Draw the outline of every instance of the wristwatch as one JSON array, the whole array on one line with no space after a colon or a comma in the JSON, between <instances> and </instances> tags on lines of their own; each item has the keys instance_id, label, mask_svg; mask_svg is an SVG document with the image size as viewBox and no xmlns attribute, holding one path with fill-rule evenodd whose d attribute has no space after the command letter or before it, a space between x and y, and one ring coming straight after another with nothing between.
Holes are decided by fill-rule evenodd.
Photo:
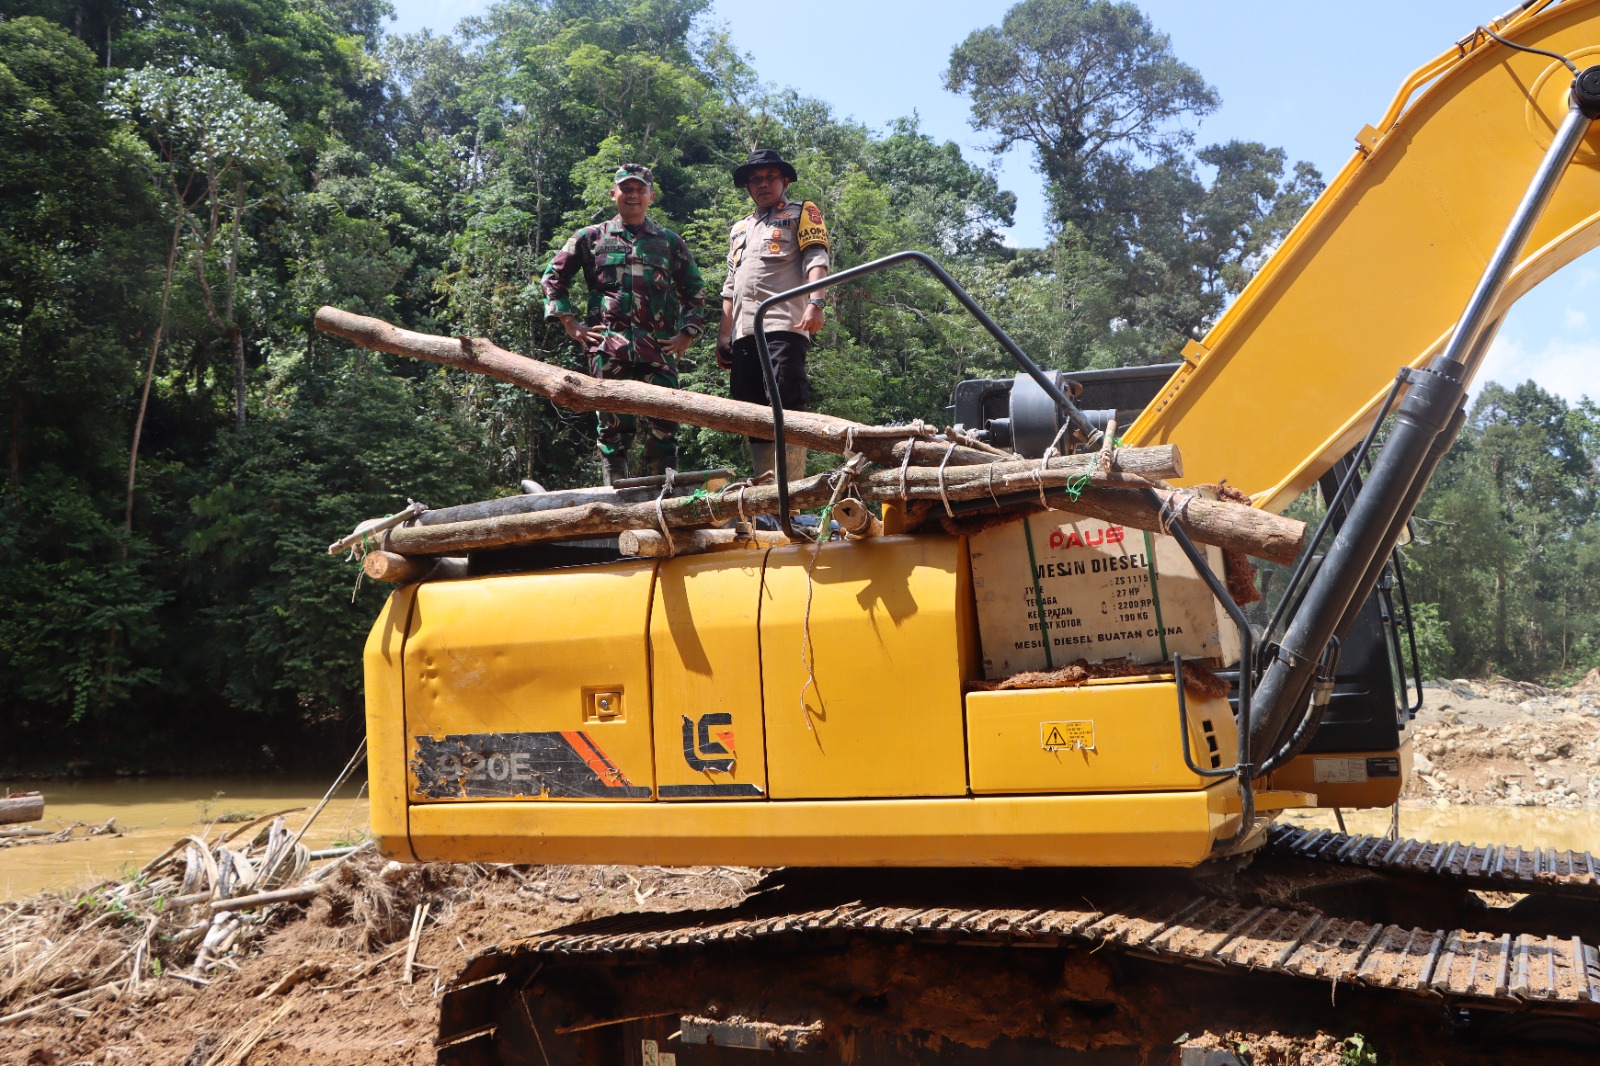
<instances>
[{"instance_id":1,"label":"wristwatch","mask_svg":"<svg viewBox=\"0 0 1600 1066\"><path fill-rule=\"evenodd\" d=\"M825 305L825 300L823 296L819 294L810 297L808 303L812 306L821 307Z\"/></svg>"}]
</instances>

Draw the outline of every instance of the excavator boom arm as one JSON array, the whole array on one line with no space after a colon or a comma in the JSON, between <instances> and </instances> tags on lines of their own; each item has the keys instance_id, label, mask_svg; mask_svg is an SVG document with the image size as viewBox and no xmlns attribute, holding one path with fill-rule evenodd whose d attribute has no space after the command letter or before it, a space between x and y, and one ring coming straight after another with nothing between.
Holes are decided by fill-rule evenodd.
<instances>
[{"instance_id":1,"label":"excavator boom arm","mask_svg":"<svg viewBox=\"0 0 1600 1066\"><path fill-rule=\"evenodd\" d=\"M1510 47L1479 31L1408 79L1380 127L1362 130L1358 151L1206 337L1186 348L1183 365L1124 437L1130 445L1178 444L1196 481L1226 476L1262 507L1280 511L1361 440L1402 364L1423 369L1446 343L1566 113L1573 74L1556 58ZM1531 233L1478 338L1480 355L1514 300L1600 242L1600 130L1591 127ZM1515 44L1565 56L1581 69L1600 63L1600 0L1562 0L1492 22L1489 27Z\"/></svg>"}]
</instances>

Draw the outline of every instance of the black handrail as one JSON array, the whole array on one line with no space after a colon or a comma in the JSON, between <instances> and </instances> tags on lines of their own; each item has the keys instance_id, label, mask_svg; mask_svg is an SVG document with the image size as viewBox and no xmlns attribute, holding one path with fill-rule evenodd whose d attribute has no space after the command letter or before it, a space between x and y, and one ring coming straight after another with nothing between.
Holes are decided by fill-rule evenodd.
<instances>
[{"instance_id":1,"label":"black handrail","mask_svg":"<svg viewBox=\"0 0 1600 1066\"><path fill-rule=\"evenodd\" d=\"M906 250L798 286L768 298L757 307L754 329L765 382L773 412L775 467L779 504L779 522L784 532L797 540L799 535L792 523L787 485L788 479L782 407L764 324L765 315L772 306L798 296L846 282L909 261L917 262L930 272L1040 386L1054 400L1062 414L1078 431L1086 443L1093 443L1098 433L1081 411L1051 379L932 257L920 251Z\"/></svg>"}]
</instances>

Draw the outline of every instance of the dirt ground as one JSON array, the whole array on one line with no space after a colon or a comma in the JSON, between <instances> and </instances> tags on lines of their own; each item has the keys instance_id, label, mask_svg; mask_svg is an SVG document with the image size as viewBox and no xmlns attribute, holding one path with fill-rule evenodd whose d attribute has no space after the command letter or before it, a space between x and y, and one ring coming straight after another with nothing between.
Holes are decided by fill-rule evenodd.
<instances>
[{"instance_id":1,"label":"dirt ground","mask_svg":"<svg viewBox=\"0 0 1600 1066\"><path fill-rule=\"evenodd\" d=\"M1592 672L1574 689L1552 690L1528 683L1499 680L1484 682L1440 681L1426 689L1423 708L1415 723L1414 774L1404 798L1439 806L1466 804L1574 809L1600 807L1600 671Z\"/></svg>"},{"instance_id":2,"label":"dirt ground","mask_svg":"<svg viewBox=\"0 0 1600 1066\"><path fill-rule=\"evenodd\" d=\"M579 920L622 912L675 910L734 904L759 880L757 870L714 868L399 866L370 855L344 865L315 900L273 907L266 925L246 926L222 964L199 976L173 967L156 976L147 960L137 989L92 995L67 1006L52 1006L47 990L4 984L23 954L51 951L90 919L83 906L47 896L0 908L0 1065L167 1064L186 1066L411 1066L434 1062L432 1039L441 991L469 958L494 945ZM1555 691L1506 682L1440 682L1431 689L1416 726L1416 772L1406 803L1600 808L1600 675L1571 690ZM1270 983L1258 994L1233 982L1162 990L1171 973L1102 959L1106 983L1128 983L1115 998L1142 1003L1137 1044L1148 1063L1176 1063L1178 1044L1222 1050L1252 1064L1502 1063L1542 1061L1540 1053L1478 1053L1408 1019L1384 1019L1382 1001L1365 1001L1360 990L1315 991L1316 1004ZM6 941L6 925L51 912L47 933ZM68 961L55 988L72 988ZM42 1005L46 1008L10 1022L4 1016Z\"/></svg>"}]
</instances>

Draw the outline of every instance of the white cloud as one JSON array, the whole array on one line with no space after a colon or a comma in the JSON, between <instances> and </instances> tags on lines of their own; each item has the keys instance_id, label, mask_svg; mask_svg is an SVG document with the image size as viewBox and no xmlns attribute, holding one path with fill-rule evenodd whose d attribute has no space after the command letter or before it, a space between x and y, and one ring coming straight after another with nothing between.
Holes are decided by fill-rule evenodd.
<instances>
[{"instance_id":1,"label":"white cloud","mask_svg":"<svg viewBox=\"0 0 1600 1066\"><path fill-rule=\"evenodd\" d=\"M1564 327L1568 330L1581 330L1587 325L1587 313L1577 308L1567 307L1564 312L1563 321Z\"/></svg>"},{"instance_id":2,"label":"white cloud","mask_svg":"<svg viewBox=\"0 0 1600 1066\"><path fill-rule=\"evenodd\" d=\"M1486 383L1492 381L1507 387L1513 387L1531 379L1546 391L1563 397L1569 404L1585 397L1600 397L1600 340L1575 341L1564 339L1551 339L1535 350L1516 341L1501 337L1494 342L1473 383L1474 394Z\"/></svg>"}]
</instances>

